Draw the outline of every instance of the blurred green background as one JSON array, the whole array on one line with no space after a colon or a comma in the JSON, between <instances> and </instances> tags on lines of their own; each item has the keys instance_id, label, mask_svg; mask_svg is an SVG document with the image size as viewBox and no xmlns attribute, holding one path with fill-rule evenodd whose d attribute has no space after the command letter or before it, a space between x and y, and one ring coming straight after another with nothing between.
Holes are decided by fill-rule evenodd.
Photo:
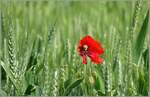
<instances>
[{"instance_id":1,"label":"blurred green background","mask_svg":"<svg viewBox=\"0 0 150 97\"><path fill-rule=\"evenodd\" d=\"M53 0L47 1L37 0L0 0L1 5L0 8L1 13L0 20L0 92L0 96L9 95L34 95L38 96L43 95L59 96L63 95L66 96L70 95L75 96L81 95L98 96L131 96L140 96L138 95L148 96L149 88L149 75L148 73L149 69L148 58L149 54L148 43L149 39L147 30L149 18L148 5L148 0L139 0L135 1L119 0L114 1L106 0ZM82 60L77 51L77 47L80 39L86 35L90 35L95 39L101 42L106 52L102 56L106 62L98 65L94 64L88 59L88 65L82 65Z\"/></svg>"}]
</instances>

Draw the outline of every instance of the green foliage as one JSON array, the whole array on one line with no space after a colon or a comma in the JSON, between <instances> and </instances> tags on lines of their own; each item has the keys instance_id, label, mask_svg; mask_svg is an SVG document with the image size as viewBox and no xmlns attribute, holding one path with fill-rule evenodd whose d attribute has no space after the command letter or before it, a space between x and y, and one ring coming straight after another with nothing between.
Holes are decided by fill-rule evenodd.
<instances>
[{"instance_id":1,"label":"green foliage","mask_svg":"<svg viewBox=\"0 0 150 97\"><path fill-rule=\"evenodd\" d=\"M137 56L136 54L137 58L136 62L138 59L139 61L139 57L142 53L144 46L145 41L147 36L148 30L147 32L148 27L149 17L149 11L148 9L146 16L144 20L140 31L137 38L135 48Z\"/></svg>"},{"instance_id":2,"label":"green foliage","mask_svg":"<svg viewBox=\"0 0 150 97\"><path fill-rule=\"evenodd\" d=\"M143 55L144 64L147 70L149 67L149 49L148 48L143 52L142 56Z\"/></svg>"},{"instance_id":3,"label":"green foliage","mask_svg":"<svg viewBox=\"0 0 150 97\"><path fill-rule=\"evenodd\" d=\"M89 0L64 0L36 1L0 0L0 51L0 64L1 68L0 73L0 96L10 95L23 96L67 96L132 96L148 96L149 87L149 51L148 44L149 38L148 34L149 18L148 1L144 0L132 1L133 2L125 1L120 1L94 0L89 2ZM105 61L103 64L95 65L89 58L87 66L82 64L82 59L76 50L80 39L86 35L90 35L95 39L101 42L106 52L101 56Z\"/></svg>"},{"instance_id":4,"label":"green foliage","mask_svg":"<svg viewBox=\"0 0 150 97\"><path fill-rule=\"evenodd\" d=\"M65 91L64 92L64 96L68 96L70 92L71 92L73 88L77 87L79 84L80 86L80 84L83 80L83 78L82 78L80 79L79 79L75 81L66 87Z\"/></svg>"},{"instance_id":5,"label":"green foliage","mask_svg":"<svg viewBox=\"0 0 150 97\"><path fill-rule=\"evenodd\" d=\"M0 96L7 96L7 93L4 91L0 89Z\"/></svg>"},{"instance_id":6,"label":"green foliage","mask_svg":"<svg viewBox=\"0 0 150 97\"><path fill-rule=\"evenodd\" d=\"M15 79L8 65L3 63L1 60L1 65L6 72L6 73L9 77L15 86L17 87L17 84L15 83Z\"/></svg>"}]
</instances>

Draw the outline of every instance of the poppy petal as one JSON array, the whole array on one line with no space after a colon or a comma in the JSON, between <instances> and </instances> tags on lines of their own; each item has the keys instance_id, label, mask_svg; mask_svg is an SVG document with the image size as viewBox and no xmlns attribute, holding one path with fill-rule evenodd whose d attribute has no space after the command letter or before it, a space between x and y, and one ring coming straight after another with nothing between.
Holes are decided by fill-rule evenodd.
<instances>
[{"instance_id":1,"label":"poppy petal","mask_svg":"<svg viewBox=\"0 0 150 97\"><path fill-rule=\"evenodd\" d=\"M80 48L82 45L86 45L84 44L88 45L89 49L90 49L99 53L100 54L104 53L104 51L103 47L102 47L100 42L94 40L91 36L88 35L84 37L80 42Z\"/></svg>"},{"instance_id":2,"label":"poppy petal","mask_svg":"<svg viewBox=\"0 0 150 97\"><path fill-rule=\"evenodd\" d=\"M101 43L93 39L91 36L88 35L86 36L82 39L80 41L77 50L78 48L78 52L81 57L82 57L83 63L83 64L87 64L87 61L86 56L88 56L91 60L92 61L97 64L99 64L103 62L103 59L98 56L103 53L104 53L104 50L102 46L101 47Z\"/></svg>"},{"instance_id":3,"label":"poppy petal","mask_svg":"<svg viewBox=\"0 0 150 97\"><path fill-rule=\"evenodd\" d=\"M97 64L99 64L103 63L104 60L98 56L100 55L99 54L92 52L92 53L87 55L90 57L91 61Z\"/></svg>"}]
</instances>

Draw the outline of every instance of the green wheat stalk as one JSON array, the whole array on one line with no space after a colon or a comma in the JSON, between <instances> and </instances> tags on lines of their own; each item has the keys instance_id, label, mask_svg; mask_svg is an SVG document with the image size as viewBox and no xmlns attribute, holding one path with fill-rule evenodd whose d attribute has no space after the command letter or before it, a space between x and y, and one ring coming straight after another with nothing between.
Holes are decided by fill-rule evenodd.
<instances>
[{"instance_id":1,"label":"green wheat stalk","mask_svg":"<svg viewBox=\"0 0 150 97\"><path fill-rule=\"evenodd\" d=\"M52 88L52 96L58 96L58 89L59 91L58 84L58 73L57 69L54 73L54 76Z\"/></svg>"},{"instance_id":2,"label":"green wheat stalk","mask_svg":"<svg viewBox=\"0 0 150 97\"><path fill-rule=\"evenodd\" d=\"M129 39L127 39L127 51L126 54L127 54L126 58L127 56L126 61L126 66L127 66L126 70L127 74L125 78L126 82L127 82L125 90L126 90L126 94L130 95L129 94L129 88L133 87L132 86L130 82L129 83L129 79L130 81L134 80L132 78L132 71L133 67L131 63L133 61L132 58L133 60L132 55L133 57L132 50L132 46L133 48L132 44L134 39L134 34L137 28L138 20L139 16L138 18L141 9L142 1L143 0L138 0L140 1L136 1L135 8L134 12L131 26L129 32L132 34L129 35Z\"/></svg>"},{"instance_id":3,"label":"green wheat stalk","mask_svg":"<svg viewBox=\"0 0 150 97\"><path fill-rule=\"evenodd\" d=\"M134 11L132 20L130 30L131 35L130 36L130 40L132 43L134 39L134 35L136 31L138 22L139 22L139 17L142 5L143 1L144 0L137 0L136 2Z\"/></svg>"},{"instance_id":4,"label":"green wheat stalk","mask_svg":"<svg viewBox=\"0 0 150 97\"><path fill-rule=\"evenodd\" d=\"M122 80L123 72L122 65L120 55L120 49L122 44L122 40L121 42L120 38L117 44L118 49L117 53L117 57L116 62L118 66L117 70L118 76L118 84L117 91L117 95L122 96L124 96L122 84L123 78Z\"/></svg>"},{"instance_id":5,"label":"green wheat stalk","mask_svg":"<svg viewBox=\"0 0 150 97\"><path fill-rule=\"evenodd\" d=\"M2 47L2 41L1 43L2 39L1 41L2 37L1 39L2 35L2 24L3 26L2 19L2 13L0 9L0 48L1 50L2 49L1 45ZM2 69L0 65L0 90L2 87ZM0 59L1 59L1 53L2 55L1 51L0 49Z\"/></svg>"},{"instance_id":6,"label":"green wheat stalk","mask_svg":"<svg viewBox=\"0 0 150 97\"><path fill-rule=\"evenodd\" d=\"M66 48L67 60L68 74L69 79L72 75L73 70L71 64L70 66L71 56L71 44L69 39L68 39L66 44Z\"/></svg>"},{"instance_id":7,"label":"green wheat stalk","mask_svg":"<svg viewBox=\"0 0 150 97\"><path fill-rule=\"evenodd\" d=\"M105 70L105 81L104 79L105 85L105 95L108 95L109 91L108 88L109 90L109 76L108 67L106 65Z\"/></svg>"},{"instance_id":8,"label":"green wheat stalk","mask_svg":"<svg viewBox=\"0 0 150 97\"><path fill-rule=\"evenodd\" d=\"M108 64L106 65L105 61L102 65L102 72L103 76L102 76L104 80L105 90L105 97L107 94L107 96L111 95L111 78L112 76L110 74L110 66L112 65Z\"/></svg>"},{"instance_id":9,"label":"green wheat stalk","mask_svg":"<svg viewBox=\"0 0 150 97\"><path fill-rule=\"evenodd\" d=\"M50 91L49 92L50 88L50 84L49 79L50 81L50 75L49 77L50 71L48 70L50 70L49 66L48 59L50 55L49 56L50 52L49 54L50 50L50 48L49 50L52 39L54 30L54 27L55 25L49 29L48 33L47 37L48 35L45 48L44 59L44 76L45 74L44 83L43 94L46 95L48 95Z\"/></svg>"},{"instance_id":10,"label":"green wheat stalk","mask_svg":"<svg viewBox=\"0 0 150 97\"><path fill-rule=\"evenodd\" d=\"M59 83L59 95L62 95L64 91L64 87L65 77L67 73L66 70L67 72L67 65L63 62L60 67L59 77L60 76L59 80L60 78Z\"/></svg>"},{"instance_id":11,"label":"green wheat stalk","mask_svg":"<svg viewBox=\"0 0 150 97\"><path fill-rule=\"evenodd\" d=\"M77 58L76 59L77 55L76 52L77 54L76 50L77 52L77 45L75 45L74 48L72 61L73 62L73 66L76 64Z\"/></svg>"},{"instance_id":12,"label":"green wheat stalk","mask_svg":"<svg viewBox=\"0 0 150 97\"><path fill-rule=\"evenodd\" d=\"M71 44L69 38L67 41L67 50L68 58L68 62L70 62L71 58Z\"/></svg>"},{"instance_id":13,"label":"green wheat stalk","mask_svg":"<svg viewBox=\"0 0 150 97\"><path fill-rule=\"evenodd\" d=\"M17 71L16 73L17 70L15 69L17 69L15 65L15 57L14 48L15 50L14 41L14 35L13 37L14 34L13 29L13 25L12 22L9 26L11 27L9 27L8 38L8 59L10 67L11 70L13 75L14 75L14 76L16 80ZM13 84L12 83L11 87L10 87L13 92L11 95L15 95L15 88Z\"/></svg>"},{"instance_id":14,"label":"green wheat stalk","mask_svg":"<svg viewBox=\"0 0 150 97\"><path fill-rule=\"evenodd\" d=\"M49 79L50 81L49 76L49 70L48 63L45 63L44 66L44 76L45 74L44 83L43 94L46 95L48 95L50 86Z\"/></svg>"}]
</instances>

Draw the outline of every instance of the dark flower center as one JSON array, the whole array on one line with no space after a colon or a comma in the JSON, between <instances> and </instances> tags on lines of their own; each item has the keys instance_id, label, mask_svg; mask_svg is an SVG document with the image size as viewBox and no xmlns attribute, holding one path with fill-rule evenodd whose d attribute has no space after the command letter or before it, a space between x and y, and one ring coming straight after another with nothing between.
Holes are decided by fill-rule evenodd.
<instances>
[{"instance_id":1,"label":"dark flower center","mask_svg":"<svg viewBox=\"0 0 150 97\"><path fill-rule=\"evenodd\" d=\"M88 49L88 46L87 45L83 45L84 52L85 51L89 50Z\"/></svg>"}]
</instances>

